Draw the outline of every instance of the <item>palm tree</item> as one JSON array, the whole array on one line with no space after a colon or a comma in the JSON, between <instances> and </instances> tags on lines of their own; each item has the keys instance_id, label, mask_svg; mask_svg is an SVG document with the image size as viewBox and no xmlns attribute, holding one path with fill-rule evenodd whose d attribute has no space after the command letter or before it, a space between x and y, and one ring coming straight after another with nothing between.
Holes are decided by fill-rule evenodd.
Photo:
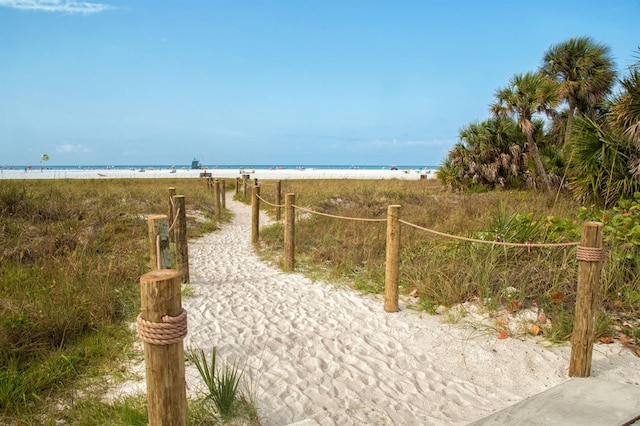
<instances>
[{"instance_id":1,"label":"palm tree","mask_svg":"<svg viewBox=\"0 0 640 426\"><path fill-rule=\"evenodd\" d=\"M438 176L443 183L453 189L458 189L464 187L477 189L481 188L510 187L519 187L524 184L526 171L524 149L526 138L517 123L511 118L503 118L493 117L481 122L474 122L462 128L459 132L459 142L449 151L446 161L439 168Z\"/></svg>"},{"instance_id":2,"label":"palm tree","mask_svg":"<svg viewBox=\"0 0 640 426\"><path fill-rule=\"evenodd\" d=\"M517 74L511 78L509 85L496 91L496 102L490 105L490 109L496 117L517 116L517 121L526 137L529 152L533 160L538 174L547 191L551 191L551 184L540 156L537 144L534 137L535 127L532 116L537 113L546 113L556 106L558 99L558 87L557 83L538 72L528 72L524 74Z\"/></svg>"},{"instance_id":3,"label":"palm tree","mask_svg":"<svg viewBox=\"0 0 640 426\"><path fill-rule=\"evenodd\" d=\"M620 80L621 92L611 100L607 114L592 120L584 116L576 117L568 147L571 152L568 171L574 196L582 202L594 202L606 208L611 207L620 199L631 198L640 190L640 63L636 63L630 69L628 75Z\"/></svg>"},{"instance_id":4,"label":"palm tree","mask_svg":"<svg viewBox=\"0 0 640 426\"><path fill-rule=\"evenodd\" d=\"M568 112L564 140L564 145L568 142L574 117L577 110L588 116L593 118L597 107L611 92L616 75L609 47L605 45L597 43L588 37L577 37L550 47L544 55L543 59L542 72L560 83L560 95L568 104Z\"/></svg>"},{"instance_id":5,"label":"palm tree","mask_svg":"<svg viewBox=\"0 0 640 426\"><path fill-rule=\"evenodd\" d=\"M617 96L613 100L609 113L609 117L613 125L618 127L623 133L627 137L640 149L640 60L630 68L628 76L620 80L623 91Z\"/></svg>"}]
</instances>

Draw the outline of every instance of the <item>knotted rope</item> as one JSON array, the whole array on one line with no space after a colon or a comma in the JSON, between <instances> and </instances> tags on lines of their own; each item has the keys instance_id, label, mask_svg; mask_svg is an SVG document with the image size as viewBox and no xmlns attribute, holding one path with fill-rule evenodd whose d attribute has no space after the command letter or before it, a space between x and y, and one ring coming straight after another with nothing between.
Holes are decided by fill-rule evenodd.
<instances>
[{"instance_id":1,"label":"knotted rope","mask_svg":"<svg viewBox=\"0 0 640 426\"><path fill-rule=\"evenodd\" d=\"M605 259L604 249L601 247L594 247L578 246L576 256L577 260L581 261L600 262L604 261Z\"/></svg>"},{"instance_id":2,"label":"knotted rope","mask_svg":"<svg viewBox=\"0 0 640 426\"><path fill-rule=\"evenodd\" d=\"M155 345L168 345L181 342L187 334L187 314L186 310L182 309L180 314L176 317L172 317L168 315L162 316L162 322L156 322L148 321L142 318L142 314L139 314L136 321L137 327L137 333L140 339L147 343Z\"/></svg>"}]
</instances>

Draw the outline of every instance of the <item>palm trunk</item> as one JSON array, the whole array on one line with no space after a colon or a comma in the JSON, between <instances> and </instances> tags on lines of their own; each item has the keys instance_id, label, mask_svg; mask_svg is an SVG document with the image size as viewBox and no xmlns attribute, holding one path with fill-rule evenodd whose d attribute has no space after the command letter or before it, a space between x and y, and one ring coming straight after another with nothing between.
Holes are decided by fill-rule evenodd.
<instances>
[{"instance_id":1,"label":"palm trunk","mask_svg":"<svg viewBox=\"0 0 640 426\"><path fill-rule=\"evenodd\" d=\"M536 167L537 172L546 188L547 192L552 192L550 181L546 172L539 153L537 145L535 141L531 132L527 132L526 134L530 152Z\"/></svg>"},{"instance_id":2,"label":"palm trunk","mask_svg":"<svg viewBox=\"0 0 640 426\"><path fill-rule=\"evenodd\" d=\"M576 107L574 102L569 102L569 109L567 117L563 146L566 148L569 142L571 135L572 128L572 124Z\"/></svg>"}]
</instances>

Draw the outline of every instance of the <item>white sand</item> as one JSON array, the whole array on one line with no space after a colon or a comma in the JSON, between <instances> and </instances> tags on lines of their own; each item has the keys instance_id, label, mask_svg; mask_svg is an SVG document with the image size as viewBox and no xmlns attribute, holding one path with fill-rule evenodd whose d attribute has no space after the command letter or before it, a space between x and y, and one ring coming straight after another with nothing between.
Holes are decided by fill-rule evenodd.
<instances>
[{"instance_id":1,"label":"white sand","mask_svg":"<svg viewBox=\"0 0 640 426\"><path fill-rule=\"evenodd\" d=\"M417 170L408 169L400 170L381 169L375 170L353 169L308 169L304 170L290 169L208 169L204 170L176 169L174 173L167 169L124 170L118 169L75 169L57 170L35 168L26 172L22 169L18 170L0 169L0 179L72 179L76 178L87 179L132 178L190 178L199 177L200 173L211 173L212 177L219 178L234 178L239 177L244 173L249 175L251 179L384 179L393 179L416 180L422 178L435 179L435 171Z\"/></svg>"},{"instance_id":2,"label":"white sand","mask_svg":"<svg viewBox=\"0 0 640 426\"><path fill-rule=\"evenodd\" d=\"M216 345L223 360L241 362L264 425L283 425L310 418L322 425L437 425L466 424L568 380L569 345L547 347L534 337L498 339L494 320L468 306L466 316L453 314L434 316L409 310L403 302L400 313L384 314L381 299L321 282L313 282L299 274L284 273L258 259L250 243L250 207L228 199L227 206L234 214L234 220L219 231L191 242L189 247L192 285L196 295L183 299L189 318L189 332L184 346L209 351ZM597 344L593 356L592 377L640 385L640 358L618 343L607 345ZM124 383L113 389L111 397L144 391L144 366L141 354L138 362L127 366L128 371L142 373L142 379ZM187 367L188 394L197 394L202 388L197 371L191 365ZM305 171L295 171L306 178L321 176L320 171ZM414 173L398 171L398 176L414 177ZM363 171L347 171L353 176L364 176ZM22 171L20 177L41 173ZM138 173L149 177L151 172ZM455 324L446 322L455 317Z\"/></svg>"}]
</instances>

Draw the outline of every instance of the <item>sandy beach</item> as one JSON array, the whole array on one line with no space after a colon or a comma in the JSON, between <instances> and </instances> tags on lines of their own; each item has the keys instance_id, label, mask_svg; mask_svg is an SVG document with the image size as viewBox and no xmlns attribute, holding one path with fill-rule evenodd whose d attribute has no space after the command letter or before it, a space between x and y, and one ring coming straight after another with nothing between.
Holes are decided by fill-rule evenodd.
<instances>
[{"instance_id":1,"label":"sandy beach","mask_svg":"<svg viewBox=\"0 0 640 426\"><path fill-rule=\"evenodd\" d=\"M189 332L184 346L209 351L216 345L220 358L243 365L245 384L257 406L264 425L284 425L310 418L322 425L458 425L467 424L566 381L570 352L569 344L552 346L540 338L522 337L498 338L494 318L470 305L435 316L407 309L408 300L404 300L398 313L384 313L381 297L361 294L329 283L312 281L297 273L285 273L258 259L250 243L250 207L229 199L226 206L234 213L234 220L219 231L192 241L189 246L193 295L182 300L189 317ZM640 359L629 349L615 343L596 345L593 356L592 377L640 386ZM203 389L195 366L187 365L187 394L196 395ZM113 389L112 397L144 391L144 379L124 383ZM128 366L129 371L145 373L141 356L137 364Z\"/></svg>"},{"instance_id":2,"label":"sandy beach","mask_svg":"<svg viewBox=\"0 0 640 426\"><path fill-rule=\"evenodd\" d=\"M93 179L128 178L197 178L202 173L210 173L213 178L229 178L233 179L247 173L251 179L283 180L288 179L401 179L405 180L436 179L435 170L407 169L392 170L388 168L372 169L298 169L294 168L252 169L225 168L213 169L185 169L179 168L174 170L153 168L137 169L96 169L78 168L60 169L34 168L27 171L23 169L4 169L0 170L0 179Z\"/></svg>"},{"instance_id":3,"label":"sandy beach","mask_svg":"<svg viewBox=\"0 0 640 426\"><path fill-rule=\"evenodd\" d=\"M251 207L237 202L228 193L227 206L234 215L233 221L216 232L191 241L189 247L192 294L182 300L188 313L189 331L184 348L204 349L208 354L215 345L222 361L240 363L244 372L244 386L257 406L263 425L284 425L310 418L322 425L464 425L567 381L570 345L551 345L543 339L517 333L519 317L507 317L515 337L499 339L495 318L472 303L431 315L409 309L410 299L401 300L401 312L391 314L383 312L382 297L359 294L351 289L320 281L314 282L298 273L285 273L259 259L250 242ZM593 353L592 377L640 386L640 359L628 348L616 343L606 345L598 343ZM72 171L34 170L28 172L3 170L2 178L38 178L197 177L200 170L157 171L97 170ZM257 179L338 178L403 178L420 179L420 173L388 170L256 170L244 172ZM141 351L137 359L123 368L131 374L131 380L114 385L107 397L114 398L145 391L143 356ZM187 393L196 397L203 389L195 366L187 365ZM237 177L240 170L225 170L215 177ZM267 225L270 219L263 215L260 224ZM522 312L518 315L538 315L534 312Z\"/></svg>"}]
</instances>

